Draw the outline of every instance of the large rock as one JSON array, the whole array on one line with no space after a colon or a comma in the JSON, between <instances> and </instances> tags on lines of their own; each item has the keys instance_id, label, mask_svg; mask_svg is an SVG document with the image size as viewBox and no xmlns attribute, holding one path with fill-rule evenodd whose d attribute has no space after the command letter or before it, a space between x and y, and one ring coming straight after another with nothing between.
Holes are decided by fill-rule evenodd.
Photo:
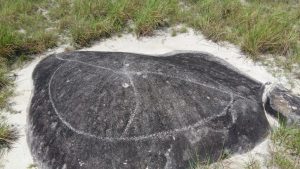
<instances>
[{"instance_id":1,"label":"large rock","mask_svg":"<svg viewBox=\"0 0 300 169\"><path fill-rule=\"evenodd\" d=\"M272 85L274 86L270 86L270 90L266 93L266 98L265 107L266 111L283 122L285 124L291 126L295 125L300 126L300 97L296 95L295 95L290 91L280 85Z\"/></svg>"},{"instance_id":2,"label":"large rock","mask_svg":"<svg viewBox=\"0 0 300 169\"><path fill-rule=\"evenodd\" d=\"M197 53L182 53L166 56L149 56L129 53L81 52L73 52L49 56L38 64L33 75L35 89L30 109L28 135L31 149L39 168L88 169L108 169L112 168L137 169L181 169L189 167L190 162L196 160L216 160L224 151L232 153L246 151L252 148L267 135L269 127L262 105L262 99L263 85L235 70L223 61L207 54Z\"/></svg>"}]
</instances>

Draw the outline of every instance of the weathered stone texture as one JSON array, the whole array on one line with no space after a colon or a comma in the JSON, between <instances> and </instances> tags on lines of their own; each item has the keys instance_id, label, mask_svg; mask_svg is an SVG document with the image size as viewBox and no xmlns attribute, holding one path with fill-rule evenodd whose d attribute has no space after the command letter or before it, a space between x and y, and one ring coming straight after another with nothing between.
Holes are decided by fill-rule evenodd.
<instances>
[{"instance_id":1,"label":"weathered stone texture","mask_svg":"<svg viewBox=\"0 0 300 169\"><path fill-rule=\"evenodd\" d=\"M242 74L223 61L207 54L199 53L182 53L165 56L151 56L128 53L106 52L70 52L48 57L39 63L34 72L33 76L35 89L30 108L29 121L30 128L28 133L31 149L40 168L91 169L108 169L112 168L133 169L155 169L159 168L174 169L181 169L189 167L189 163L197 157L201 160L209 159L214 160L220 156L223 150L233 153L246 151L252 148L267 135L269 126L263 110L261 97L263 90L262 84Z\"/></svg>"}]
</instances>

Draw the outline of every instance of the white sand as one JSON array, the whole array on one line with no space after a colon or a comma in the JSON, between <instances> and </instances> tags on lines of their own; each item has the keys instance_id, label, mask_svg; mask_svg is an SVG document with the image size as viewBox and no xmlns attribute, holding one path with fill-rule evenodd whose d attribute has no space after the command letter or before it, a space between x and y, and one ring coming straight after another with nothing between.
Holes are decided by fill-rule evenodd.
<instances>
[{"instance_id":1,"label":"white sand","mask_svg":"<svg viewBox=\"0 0 300 169\"><path fill-rule=\"evenodd\" d=\"M261 82L277 82L286 83L285 78L279 79L274 77L269 73L266 70L263 66L254 63L243 55L237 47L228 44L218 45L205 39L202 35L193 33L190 29L188 33L180 34L174 37L170 36L170 31L164 32L157 32L157 36L151 37L146 37L138 39L134 36L129 34L121 37L115 37L101 41L90 48L81 49L87 51L114 51L129 52L149 54L162 54L181 50L198 51L209 53L225 60L237 68L244 73ZM19 127L22 136L16 144L14 144L14 148L4 157L3 161L5 165L5 169L26 169L29 165L33 163L26 141L25 131L26 129L26 119L33 88L32 80L31 76L34 69L38 62L44 57L49 54L49 52L39 57L23 68L15 71L18 76L16 83L16 88L17 96L12 99L15 103L14 107L17 111L21 111L21 113L13 115L9 115L9 121ZM266 140L249 153L242 155L237 155L228 160L235 162L230 164L235 168L242 168L242 164L249 159L249 154L255 155L255 157L262 153L262 157L268 154L268 140ZM51 52L62 52L64 47L61 47Z\"/></svg>"}]
</instances>

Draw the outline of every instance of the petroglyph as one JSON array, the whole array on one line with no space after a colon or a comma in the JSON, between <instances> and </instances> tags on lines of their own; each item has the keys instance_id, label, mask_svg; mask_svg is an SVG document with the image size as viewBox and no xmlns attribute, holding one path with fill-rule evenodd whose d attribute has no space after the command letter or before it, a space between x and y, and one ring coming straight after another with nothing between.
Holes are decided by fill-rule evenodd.
<instances>
[{"instance_id":1,"label":"petroglyph","mask_svg":"<svg viewBox=\"0 0 300 169\"><path fill-rule=\"evenodd\" d=\"M201 160L206 160L208 153L212 161L220 156L222 150L226 149L233 153L247 151L266 136L269 127L263 110L261 96L264 88L262 84L238 72L229 65L210 55L199 53L183 53L161 56L150 56L138 54L110 52L71 52L50 56L43 60L36 68L33 75L35 90L32 100L29 118L30 129L29 136L32 152L41 166L51 168L59 168L66 166L73 169L80 168L126 168L130 169L153 168L179 169L188 167L189 161L197 157Z\"/></svg>"}]
</instances>

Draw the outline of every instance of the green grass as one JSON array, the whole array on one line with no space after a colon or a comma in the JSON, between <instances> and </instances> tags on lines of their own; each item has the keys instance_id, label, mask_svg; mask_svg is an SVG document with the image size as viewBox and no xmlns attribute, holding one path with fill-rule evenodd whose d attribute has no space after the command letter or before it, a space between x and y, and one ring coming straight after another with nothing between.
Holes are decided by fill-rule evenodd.
<instances>
[{"instance_id":1,"label":"green grass","mask_svg":"<svg viewBox=\"0 0 300 169\"><path fill-rule=\"evenodd\" d=\"M13 94L13 92L11 88L12 85L11 82L8 77L7 72L6 66L0 62L0 106L0 110L4 110L7 106L8 102L8 98ZM9 126L2 117L0 113L0 154L11 147L12 144L17 138L18 137L17 132L14 128Z\"/></svg>"},{"instance_id":2,"label":"green grass","mask_svg":"<svg viewBox=\"0 0 300 169\"><path fill-rule=\"evenodd\" d=\"M259 161L254 158L255 157L251 157L250 156L249 161L246 162L244 169L261 169L261 167Z\"/></svg>"},{"instance_id":3,"label":"green grass","mask_svg":"<svg viewBox=\"0 0 300 169\"><path fill-rule=\"evenodd\" d=\"M11 94L10 88L11 84L11 82L8 77L7 72L6 66L4 64L0 64L1 68L0 66L0 109L4 109L6 107L7 103L7 99Z\"/></svg>"},{"instance_id":4,"label":"green grass","mask_svg":"<svg viewBox=\"0 0 300 169\"><path fill-rule=\"evenodd\" d=\"M56 45L58 35L69 37L73 45L79 48L90 45L94 41L124 32L133 32L138 36L145 36L152 35L155 30L179 24L182 24L200 31L208 38L217 42L222 41L228 41L239 46L254 59L262 59L261 54L267 54L282 55L286 57L288 61L284 63L300 63L300 46L299 42L300 38L300 4L285 0L279 1L248 0L247 4L243 4L238 0L190 0L186 1L176 0L120 0L116 1L98 0L60 0L51 2L44 0L18 0L10 1L0 0L0 7L1 24L0 55L8 57L23 54L32 54L41 52ZM54 28L50 31L43 31L49 27ZM42 10L47 10L48 14L43 14ZM24 33L19 33L21 29L25 30Z\"/></svg>"},{"instance_id":5,"label":"green grass","mask_svg":"<svg viewBox=\"0 0 300 169\"><path fill-rule=\"evenodd\" d=\"M13 88L12 79L8 75L12 65L18 62L26 60L26 55L36 54L44 51L56 45L57 38L54 32L46 32L45 30L49 25L47 19L38 12L40 8L46 7L46 1L40 0L12 0L8 1L4 0L0 0L0 111L7 110L8 99L13 93ZM2 113L0 113L0 152L10 148L18 136L15 128L7 124L2 118Z\"/></svg>"},{"instance_id":6,"label":"green grass","mask_svg":"<svg viewBox=\"0 0 300 169\"><path fill-rule=\"evenodd\" d=\"M29 169L37 169L37 165L35 164L31 164L26 168Z\"/></svg>"},{"instance_id":7,"label":"green grass","mask_svg":"<svg viewBox=\"0 0 300 169\"><path fill-rule=\"evenodd\" d=\"M292 160L287 156L286 156L284 152L274 152L276 153L272 154L273 157L272 162L274 165L280 169L297 169L296 164L296 162Z\"/></svg>"},{"instance_id":8,"label":"green grass","mask_svg":"<svg viewBox=\"0 0 300 169\"><path fill-rule=\"evenodd\" d=\"M70 0L59 0L56 7L50 9L50 15L52 19L58 21L57 27L60 31L72 39L72 43L77 47L83 47L98 39L110 37L112 35L132 31L138 36L145 36L152 35L155 30L178 24L183 24L193 28L202 32L207 38L217 42L222 41L228 41L239 46L251 57L256 60L262 59L261 54L272 54L286 57L286 61L278 66L288 67L287 63L300 63L300 46L299 42L300 38L300 4L287 1L262 1L256 0L248 1L247 5L243 5L239 0L190 0L186 1L174 0L128 0L110 1L102 0L92 1L74 0L72 4ZM176 35L175 31L172 35Z\"/></svg>"},{"instance_id":9,"label":"green grass","mask_svg":"<svg viewBox=\"0 0 300 169\"><path fill-rule=\"evenodd\" d=\"M281 126L273 132L272 136L272 140L278 145L283 146L287 149L294 152L291 152L296 155L300 156L300 131L299 127L294 127L290 126L290 127L285 126Z\"/></svg>"},{"instance_id":10,"label":"green grass","mask_svg":"<svg viewBox=\"0 0 300 169\"><path fill-rule=\"evenodd\" d=\"M12 93L12 80L8 78L8 72L12 69L12 65L22 62L27 60L27 56L43 52L62 43L70 43L76 48L88 46L94 41L124 33L135 33L137 37L153 35L155 30L162 29L180 24L184 26L182 30L174 30L172 33L173 37L178 33L186 32L186 27L190 27L197 31L201 31L207 38L217 42L228 41L236 45L240 46L242 50L255 60L264 60L266 56L275 57L276 66L287 68L292 71L292 64L300 65L300 3L293 0L247 0L245 4L238 0L118 0L114 1L106 0L58 0L54 1L40 0L0 0L0 109L3 109L7 104L7 100ZM276 62L278 56L285 58L284 61ZM266 55L262 57L265 53L274 55Z\"/></svg>"},{"instance_id":11,"label":"green grass","mask_svg":"<svg viewBox=\"0 0 300 169\"><path fill-rule=\"evenodd\" d=\"M58 28L64 33L72 39L72 43L77 47L81 47L89 45L93 41L109 37L114 34L125 32L130 32L134 31L139 36L151 35L154 30L169 25L178 11L178 0L164 0L166 1L158 0L125 0L113 1L99 0L95 1L85 0L74 0L72 4L69 0L60 0L55 8L50 11L50 15L54 20L58 20ZM62 10L64 9L71 9L69 10Z\"/></svg>"},{"instance_id":12,"label":"green grass","mask_svg":"<svg viewBox=\"0 0 300 169\"><path fill-rule=\"evenodd\" d=\"M240 46L247 53L254 59L259 59L261 54L270 53L268 54L283 55L289 59L300 56L298 52L300 36L299 37L300 28L299 30L300 9L299 4L295 5L288 3L269 3L261 1L248 1L249 5L242 5L238 0L225 0L223 1L207 0L193 2L192 15L191 14L189 21L190 26L200 30L209 38L215 41L228 41ZM197 17L193 16L196 12Z\"/></svg>"},{"instance_id":13,"label":"green grass","mask_svg":"<svg viewBox=\"0 0 300 169\"><path fill-rule=\"evenodd\" d=\"M14 141L16 141L18 137L18 133L15 128L12 127L3 121L1 119L0 128L0 151L2 154L4 150L10 149Z\"/></svg>"},{"instance_id":14,"label":"green grass","mask_svg":"<svg viewBox=\"0 0 300 169\"><path fill-rule=\"evenodd\" d=\"M295 169L300 167L299 161L300 159L300 128L297 126L288 126L282 125L272 133L271 138L274 144L274 151L272 154L271 165L274 166L278 167L280 169Z\"/></svg>"},{"instance_id":15,"label":"green grass","mask_svg":"<svg viewBox=\"0 0 300 169\"><path fill-rule=\"evenodd\" d=\"M224 168L223 163L222 165L222 160L226 159L230 156L230 152L226 149L223 149L221 153L217 159L213 161L208 153L207 156L205 160L202 160L198 157L200 156L196 154L194 158L189 161L189 169L219 169Z\"/></svg>"},{"instance_id":16,"label":"green grass","mask_svg":"<svg viewBox=\"0 0 300 169\"><path fill-rule=\"evenodd\" d=\"M0 0L0 57L3 58L10 63L13 63L17 56L23 54L34 54L42 52L49 48L56 46L57 37L55 37L54 33L50 31L45 31L45 29L49 27L50 23L42 14L41 9L46 6L46 1L39 0L11 0L13 1Z\"/></svg>"},{"instance_id":17,"label":"green grass","mask_svg":"<svg viewBox=\"0 0 300 169\"><path fill-rule=\"evenodd\" d=\"M183 27L176 28L172 28L171 36L175 36L179 33L186 33L188 31L187 28L183 26Z\"/></svg>"}]
</instances>

